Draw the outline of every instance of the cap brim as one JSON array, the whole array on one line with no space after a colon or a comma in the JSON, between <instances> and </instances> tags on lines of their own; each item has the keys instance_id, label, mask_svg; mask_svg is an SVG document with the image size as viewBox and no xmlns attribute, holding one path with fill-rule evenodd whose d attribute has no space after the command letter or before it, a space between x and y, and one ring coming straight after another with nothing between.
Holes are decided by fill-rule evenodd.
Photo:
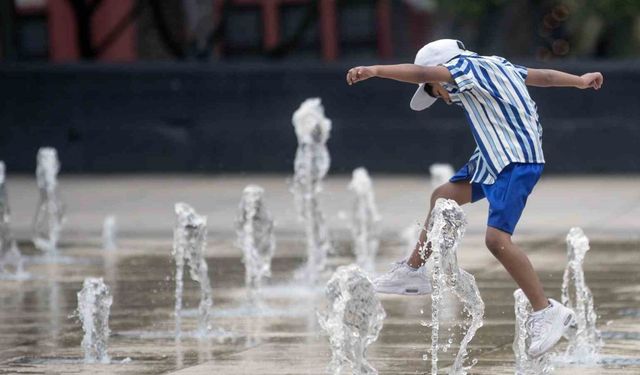
<instances>
[{"instance_id":1,"label":"cap brim","mask_svg":"<svg viewBox=\"0 0 640 375\"><path fill-rule=\"evenodd\" d=\"M421 111L431 106L437 99L427 94L424 90L424 84L420 84L418 88L412 98L410 104L411 109L415 111Z\"/></svg>"}]
</instances>

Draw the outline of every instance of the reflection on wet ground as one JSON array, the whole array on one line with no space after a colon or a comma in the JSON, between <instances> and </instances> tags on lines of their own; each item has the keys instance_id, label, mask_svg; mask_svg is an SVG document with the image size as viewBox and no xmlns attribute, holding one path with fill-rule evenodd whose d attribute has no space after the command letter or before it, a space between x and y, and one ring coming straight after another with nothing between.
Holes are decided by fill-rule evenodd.
<instances>
[{"instance_id":1,"label":"reflection on wet ground","mask_svg":"<svg viewBox=\"0 0 640 375\"><path fill-rule=\"evenodd\" d=\"M263 292L269 309L261 314L249 311L245 305L244 268L238 251L231 250L231 241L212 244L207 258L214 294L213 322L236 335L222 344L214 338L202 340L187 337L178 342L173 338L174 272L169 244L152 249L122 248L116 252L104 253L97 247L68 245L62 252L64 263L48 264L31 259L27 267L33 279L22 281L0 281L0 374L46 373L159 374L184 369L180 374L213 373L226 374L245 373L278 374L323 373L329 357L327 338L320 336L315 312L323 303L321 288L311 292L291 281L293 272L304 260L290 255L304 242L293 240L279 243L280 256L273 259L273 277ZM640 242L615 243L593 242L585 263L586 280L594 295L598 315L598 324L605 340L602 362L597 368L581 368L579 373L640 374ZM512 346L514 328L513 293L515 286L509 277L484 249L468 245L461 250L462 267L474 274L486 304L485 323L471 343L470 357L479 359L472 374L514 374ZM429 372L429 362L422 359L430 342L430 328L420 324L430 318L430 299L418 297L382 296L387 315L379 340L370 347L369 360L381 373L410 374ZM111 288L113 299L110 322L112 332L109 351L112 361L111 365L83 365L80 345L82 330L73 314L77 304L77 294L86 276L102 276ZM564 243L559 240L531 243L526 246L549 294L558 298L565 261ZM199 293L196 284L185 282L183 326L185 330L194 330L197 318L191 309L197 308ZM403 251L398 243L384 243L381 254L397 254ZM443 372L455 353L455 340L452 348L441 356ZM351 262L352 258L345 256L332 257L331 267ZM392 257L378 259L378 271L383 271ZM557 368L556 373L575 373L575 368ZM215 256L216 248L226 247L223 256Z\"/></svg>"}]
</instances>

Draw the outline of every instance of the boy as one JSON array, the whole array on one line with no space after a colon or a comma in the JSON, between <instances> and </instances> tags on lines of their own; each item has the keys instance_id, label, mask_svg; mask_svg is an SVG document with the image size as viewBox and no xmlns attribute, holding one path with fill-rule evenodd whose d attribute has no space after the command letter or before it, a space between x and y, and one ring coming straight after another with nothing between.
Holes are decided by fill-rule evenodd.
<instances>
[{"instance_id":1,"label":"boy","mask_svg":"<svg viewBox=\"0 0 640 375\"><path fill-rule=\"evenodd\" d=\"M546 298L541 283L526 254L510 240L527 200L542 172L544 160L541 144L542 129L538 120L536 105L529 95L526 86L553 87L600 88L603 82L601 73L589 73L579 76L552 70L528 69L496 56L482 56L467 50L459 40L443 39L426 44L417 54L413 64L352 67L346 75L349 86L375 76L420 85L409 104L413 110L420 111L430 107L439 97L449 104L455 103L463 107L477 146L469 161L448 182L435 189L431 197L431 210L438 198L454 199L460 206L486 197L489 203L489 211L485 242L487 247L502 264L528 298L534 310L527 322L530 339L528 354L536 357L546 352L557 343L574 318L573 312L555 300ZM431 293L431 284L423 263L430 254L430 245L426 238L426 221L415 249L409 258L397 263L393 269L375 280L376 290L381 293L406 294L417 295Z\"/></svg>"}]
</instances>

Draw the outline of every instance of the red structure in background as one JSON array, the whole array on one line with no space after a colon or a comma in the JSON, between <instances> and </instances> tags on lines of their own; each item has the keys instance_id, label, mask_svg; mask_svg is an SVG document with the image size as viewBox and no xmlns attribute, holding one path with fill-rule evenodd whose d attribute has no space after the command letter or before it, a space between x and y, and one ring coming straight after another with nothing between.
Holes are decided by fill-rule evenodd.
<instances>
[{"instance_id":1,"label":"red structure in background","mask_svg":"<svg viewBox=\"0 0 640 375\"><path fill-rule=\"evenodd\" d=\"M77 42L75 17L71 6L67 0L48 0L47 4L50 53L50 59L55 62L71 61L76 60L80 57ZM120 20L128 14L134 4L134 0L103 0L92 18L92 43L97 46ZM125 29L115 41L96 58L105 61L116 61L120 62L133 61L137 60L136 41L136 31L134 24Z\"/></svg>"},{"instance_id":2,"label":"red structure in background","mask_svg":"<svg viewBox=\"0 0 640 375\"><path fill-rule=\"evenodd\" d=\"M306 4L313 0L226 0L235 6L257 6L261 8L263 24L263 46L265 50L269 50L277 46L280 41L280 21L279 8L284 5ZM339 56L339 36L336 0L318 0L318 6L322 54L324 61L335 61ZM381 58L389 58L393 55L391 31L391 0L374 0L376 5L378 53ZM214 0L215 15L220 15L224 4L224 0Z\"/></svg>"},{"instance_id":3,"label":"red structure in background","mask_svg":"<svg viewBox=\"0 0 640 375\"><path fill-rule=\"evenodd\" d=\"M73 12L67 0L49 0L46 7L48 28L49 44L49 52L50 60L56 62L61 62L77 60L79 56L76 33L76 26Z\"/></svg>"},{"instance_id":4,"label":"red structure in background","mask_svg":"<svg viewBox=\"0 0 640 375\"><path fill-rule=\"evenodd\" d=\"M77 27L74 12L68 0L46 0L40 5L32 5L25 7L17 6L16 11L18 15L46 15L49 41L49 56L51 61L60 62L77 61L80 57L77 40ZM92 41L94 45L98 45L120 20L130 12L135 0L103 0L92 18ZM135 23L125 29L114 42L98 55L97 60L119 62L135 61L137 57Z\"/></svg>"},{"instance_id":5,"label":"red structure in background","mask_svg":"<svg viewBox=\"0 0 640 375\"><path fill-rule=\"evenodd\" d=\"M431 15L426 11L419 10L412 7L408 7L408 20L411 43L414 49L417 50L421 48L427 41L431 39Z\"/></svg>"},{"instance_id":6,"label":"red structure in background","mask_svg":"<svg viewBox=\"0 0 640 375\"><path fill-rule=\"evenodd\" d=\"M43 14L47 16L50 60L56 62L76 61L80 58L77 39L77 28L74 12L68 0L45 0L42 5L17 8L18 14ZM261 9L263 24L263 47L268 50L277 46L280 41L280 6L295 4L308 4L310 0L229 0L233 6L257 6ZM335 61L339 56L339 36L336 0L318 0L319 21L322 56L325 61ZM131 9L135 4L135 0L103 0L92 17L92 42L97 45ZM136 37L137 30L134 23L123 31L115 41L97 56L97 60L123 62L137 60ZM377 46L380 58L389 58L393 55L391 16L391 0L374 0L376 8ZM224 4L224 0L210 0L214 2L215 15L219 17Z\"/></svg>"}]
</instances>

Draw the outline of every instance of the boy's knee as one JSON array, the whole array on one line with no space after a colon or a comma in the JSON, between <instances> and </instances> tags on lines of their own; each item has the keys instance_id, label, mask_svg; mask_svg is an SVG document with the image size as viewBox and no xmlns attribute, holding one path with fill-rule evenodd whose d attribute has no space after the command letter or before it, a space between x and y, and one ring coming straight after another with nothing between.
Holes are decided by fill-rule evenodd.
<instances>
[{"instance_id":1,"label":"boy's knee","mask_svg":"<svg viewBox=\"0 0 640 375\"><path fill-rule=\"evenodd\" d=\"M487 231L485 238L485 243L486 247L490 250L495 257L498 258L502 255L510 240L507 235L503 234L496 230L491 230L491 229Z\"/></svg>"},{"instance_id":2,"label":"boy's knee","mask_svg":"<svg viewBox=\"0 0 640 375\"><path fill-rule=\"evenodd\" d=\"M439 186L432 192L430 201L432 207L434 206L437 200L437 199L442 198L448 199L450 194L449 193L446 184L444 184Z\"/></svg>"}]
</instances>

